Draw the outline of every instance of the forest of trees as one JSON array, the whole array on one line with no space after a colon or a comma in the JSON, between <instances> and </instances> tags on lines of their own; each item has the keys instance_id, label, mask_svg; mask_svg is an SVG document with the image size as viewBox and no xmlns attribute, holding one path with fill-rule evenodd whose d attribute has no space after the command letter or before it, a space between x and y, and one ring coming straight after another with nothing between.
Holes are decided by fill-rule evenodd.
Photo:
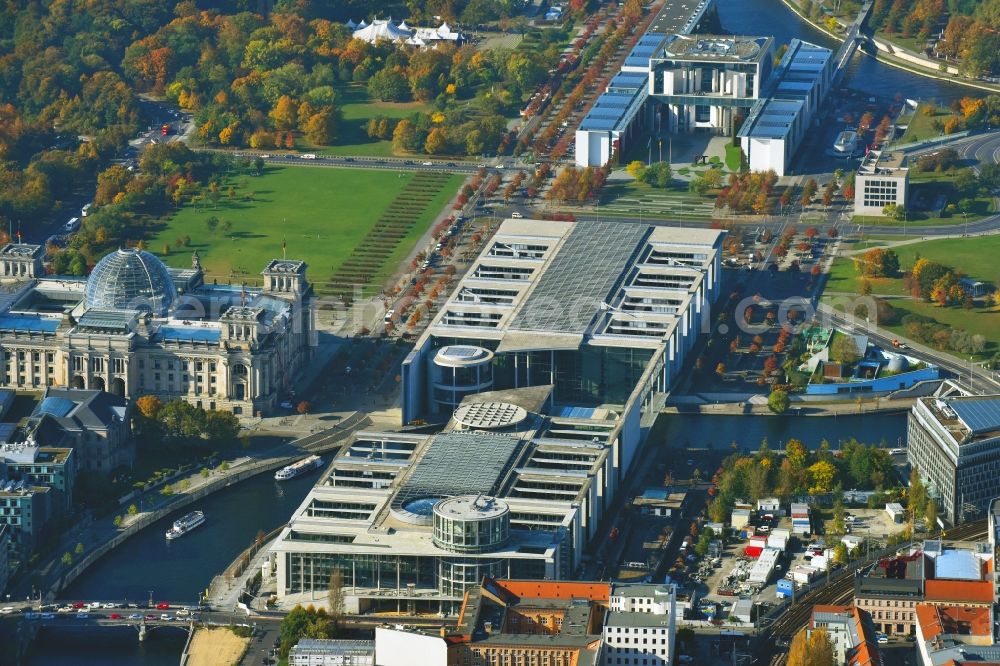
<instances>
[{"instance_id":1,"label":"forest of trees","mask_svg":"<svg viewBox=\"0 0 1000 666\"><path fill-rule=\"evenodd\" d=\"M6 230L63 213L64 203L98 174L96 207L67 249L57 252L53 262L59 273L83 274L104 252L121 243L140 241L150 218L196 197L218 196L211 174L232 166L226 158L210 158L179 147L147 149L140 175L108 164L147 123L139 96L163 97L192 112L198 127L195 142L201 145L262 148L336 144L343 131L341 108L351 84L380 101L420 101L428 106L404 119L369 123L368 136L392 140L396 151L437 154L509 152L514 146L506 121L559 58L566 35L563 28L539 31L532 50L478 50L472 45L423 50L355 41L342 21L393 13L429 23L436 19L474 21L504 20L520 6L512 0L411 0L405 3L328 0L281 0L267 4L254 0L110 0L82 3L65 0L5 1L0 6L0 242L7 242ZM274 5L267 15L258 12L265 4ZM581 12L587 3L574 2L573 7ZM165 168L146 169L161 161Z\"/></svg>"},{"instance_id":2,"label":"forest of trees","mask_svg":"<svg viewBox=\"0 0 1000 666\"><path fill-rule=\"evenodd\" d=\"M944 28L943 38L935 45L939 54L960 59L960 72L976 77L1000 73L1000 33L997 29L1000 24L1000 0L875 0L869 25L888 34L909 38L928 39L937 35Z\"/></svg>"}]
</instances>

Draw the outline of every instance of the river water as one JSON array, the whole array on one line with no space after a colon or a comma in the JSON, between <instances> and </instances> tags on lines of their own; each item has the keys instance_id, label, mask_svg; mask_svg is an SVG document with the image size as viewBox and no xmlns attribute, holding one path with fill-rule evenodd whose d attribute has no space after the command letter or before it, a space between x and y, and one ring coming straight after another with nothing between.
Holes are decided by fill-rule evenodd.
<instances>
[{"instance_id":1,"label":"river water","mask_svg":"<svg viewBox=\"0 0 1000 666\"><path fill-rule=\"evenodd\" d=\"M848 69L846 85L851 88L882 97L890 97L898 93L909 99L933 100L945 105L966 95L983 96L982 91L948 82L921 76L886 65L859 51L854 56ZM777 46L797 37L828 48L836 49L839 44L814 28L791 11L779 0L717 0L720 19L723 27L729 33L748 35L773 35Z\"/></svg>"},{"instance_id":2,"label":"river water","mask_svg":"<svg viewBox=\"0 0 1000 666\"><path fill-rule=\"evenodd\" d=\"M318 478L318 472L278 484L268 472L221 491L152 525L97 562L60 596L65 599L82 599L145 601L151 594L156 601L195 602L213 577L222 571L240 552L251 544L259 530L269 532L287 521ZM182 632L152 631L144 645L139 646L135 629L117 629L86 632L66 628L43 633L35 643L26 663L31 666L145 666L176 665L185 640ZM204 511L207 523L181 538L168 543L163 534L177 517L195 509Z\"/></svg>"}]
</instances>

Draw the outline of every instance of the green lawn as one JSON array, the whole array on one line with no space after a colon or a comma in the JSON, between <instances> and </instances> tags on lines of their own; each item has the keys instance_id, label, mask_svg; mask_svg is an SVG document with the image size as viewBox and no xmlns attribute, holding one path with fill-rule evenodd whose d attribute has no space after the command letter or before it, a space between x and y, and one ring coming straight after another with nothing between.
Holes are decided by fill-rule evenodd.
<instances>
[{"instance_id":1,"label":"green lawn","mask_svg":"<svg viewBox=\"0 0 1000 666\"><path fill-rule=\"evenodd\" d=\"M909 271L918 256L953 267L976 279L991 283L1000 282L1000 264L995 258L1000 252L1000 236L983 236L985 237L941 239L892 247L899 257L902 272ZM857 292L857 278L851 257L839 257L834 260L827 285L829 290L842 292ZM871 279L874 294L903 295L902 278ZM858 244L850 247L859 249L865 245Z\"/></svg>"},{"instance_id":2,"label":"green lawn","mask_svg":"<svg viewBox=\"0 0 1000 666\"><path fill-rule=\"evenodd\" d=\"M921 103L914 112L902 137L896 141L899 145L906 144L940 136L942 132L934 127L934 121L944 123L952 115L947 107L941 110L937 110L933 115L927 115L925 111L927 103Z\"/></svg>"},{"instance_id":3,"label":"green lawn","mask_svg":"<svg viewBox=\"0 0 1000 666\"><path fill-rule=\"evenodd\" d=\"M258 284L260 271L271 258L281 257L283 240L287 240L287 256L307 261L310 267L310 278L320 292L323 285L390 208L412 210L414 219L404 230L405 234L387 249L377 270L367 279L370 284L389 276L462 183L462 176L442 176L419 188L423 193L419 201L410 202L403 190L414 187L417 174L410 172L294 166L269 166L261 177L238 177L223 187L224 193L231 184L235 189L235 198L224 196L218 204L186 205L164 223L148 242L149 249L161 256L169 266L190 267L190 252L197 248L208 280L217 279L222 282ZM204 222L211 216L232 222L232 230L227 234L220 230L210 233ZM177 249L173 240L185 235L192 237L191 247ZM163 255L165 242L173 246L169 255Z\"/></svg>"},{"instance_id":4,"label":"green lawn","mask_svg":"<svg viewBox=\"0 0 1000 666\"><path fill-rule=\"evenodd\" d=\"M852 257L838 257L833 261L825 289L831 291L859 294L859 277L855 269ZM901 279L879 278L868 279L872 286L872 293L878 295L903 295L904 291Z\"/></svg>"},{"instance_id":5,"label":"green lawn","mask_svg":"<svg viewBox=\"0 0 1000 666\"><path fill-rule=\"evenodd\" d=\"M363 84L351 84L339 93L343 118L336 145L322 148L317 153L332 155L352 155L381 157L394 155L391 140L381 140L368 137L366 130L368 119L380 116L395 119L406 118L416 112L426 112L431 108L428 104L417 102L394 103L390 102L379 102L370 98Z\"/></svg>"},{"instance_id":6,"label":"green lawn","mask_svg":"<svg viewBox=\"0 0 1000 666\"><path fill-rule=\"evenodd\" d=\"M978 280L993 283L1000 281L1000 262L996 261L1000 253L1000 236L992 236L965 238L941 239L900 246L895 249L899 257L902 269L907 270L912 267L917 255L955 268Z\"/></svg>"},{"instance_id":7,"label":"green lawn","mask_svg":"<svg viewBox=\"0 0 1000 666\"><path fill-rule=\"evenodd\" d=\"M1000 235L963 239L943 239L898 246L894 248L899 257L902 271L909 271L918 256L953 267L976 279L992 283L1000 282L1000 264L995 258L1000 252ZM1000 311L990 308L978 307L968 310L956 307L943 308L933 304L906 297L891 299L891 304L902 316L911 313L929 317L946 326L965 329L971 333L984 335L990 343L981 358L991 357L1000 347ZM858 278L850 258L839 257L834 261L826 287L829 291L858 293ZM873 293L877 295L905 296L902 278L890 279L872 279ZM905 334L904 325L898 324L885 327L896 333Z\"/></svg>"}]
</instances>

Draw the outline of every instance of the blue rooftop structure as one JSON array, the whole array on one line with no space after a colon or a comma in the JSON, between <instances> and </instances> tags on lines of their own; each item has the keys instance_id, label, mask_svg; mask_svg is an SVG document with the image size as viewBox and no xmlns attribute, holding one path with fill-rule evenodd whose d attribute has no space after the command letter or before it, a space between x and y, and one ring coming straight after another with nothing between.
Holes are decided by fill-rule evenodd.
<instances>
[{"instance_id":1,"label":"blue rooftop structure","mask_svg":"<svg viewBox=\"0 0 1000 666\"><path fill-rule=\"evenodd\" d=\"M198 342L217 343L221 338L221 332L218 328L212 327L190 326L160 326L159 333L161 339L185 342Z\"/></svg>"},{"instance_id":2,"label":"blue rooftop structure","mask_svg":"<svg viewBox=\"0 0 1000 666\"><path fill-rule=\"evenodd\" d=\"M655 34L645 34L639 40L625 59L623 67L627 68L632 67L638 68L644 70L648 70L649 60L658 50L665 39L663 35Z\"/></svg>"},{"instance_id":3,"label":"blue rooftop structure","mask_svg":"<svg viewBox=\"0 0 1000 666\"><path fill-rule=\"evenodd\" d=\"M41 402L35 411L35 415L47 414L61 418L66 416L72 411L75 406L74 402L68 399L59 397L46 397Z\"/></svg>"},{"instance_id":4,"label":"blue rooftop structure","mask_svg":"<svg viewBox=\"0 0 1000 666\"><path fill-rule=\"evenodd\" d=\"M648 84L648 78L645 73L622 71L613 77L608 86L608 91L621 92L633 92L639 89L645 88Z\"/></svg>"},{"instance_id":5,"label":"blue rooftop structure","mask_svg":"<svg viewBox=\"0 0 1000 666\"><path fill-rule=\"evenodd\" d=\"M975 434L1000 430L1000 397L989 397L987 398L972 398L951 400L948 404L953 410L958 418Z\"/></svg>"},{"instance_id":6,"label":"blue rooftop structure","mask_svg":"<svg viewBox=\"0 0 1000 666\"><path fill-rule=\"evenodd\" d=\"M4 330L18 332L28 332L55 333L59 327L60 319L46 318L35 315L8 313L0 316L0 330Z\"/></svg>"}]
</instances>

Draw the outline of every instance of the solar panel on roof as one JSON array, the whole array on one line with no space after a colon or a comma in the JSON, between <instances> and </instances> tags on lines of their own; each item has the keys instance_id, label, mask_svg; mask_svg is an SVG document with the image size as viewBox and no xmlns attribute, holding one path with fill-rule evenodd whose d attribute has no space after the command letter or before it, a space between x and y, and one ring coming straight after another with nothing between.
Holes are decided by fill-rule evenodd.
<instances>
[{"instance_id":1,"label":"solar panel on roof","mask_svg":"<svg viewBox=\"0 0 1000 666\"><path fill-rule=\"evenodd\" d=\"M961 421L974 433L980 433L1000 429L1000 398L977 398L975 399L962 399L949 401L949 405Z\"/></svg>"},{"instance_id":2,"label":"solar panel on roof","mask_svg":"<svg viewBox=\"0 0 1000 666\"><path fill-rule=\"evenodd\" d=\"M510 329L572 334L581 334L585 332L600 303L607 299L613 288L634 260L651 229L645 226L612 222L587 222L576 225L537 283L510 325Z\"/></svg>"}]
</instances>

